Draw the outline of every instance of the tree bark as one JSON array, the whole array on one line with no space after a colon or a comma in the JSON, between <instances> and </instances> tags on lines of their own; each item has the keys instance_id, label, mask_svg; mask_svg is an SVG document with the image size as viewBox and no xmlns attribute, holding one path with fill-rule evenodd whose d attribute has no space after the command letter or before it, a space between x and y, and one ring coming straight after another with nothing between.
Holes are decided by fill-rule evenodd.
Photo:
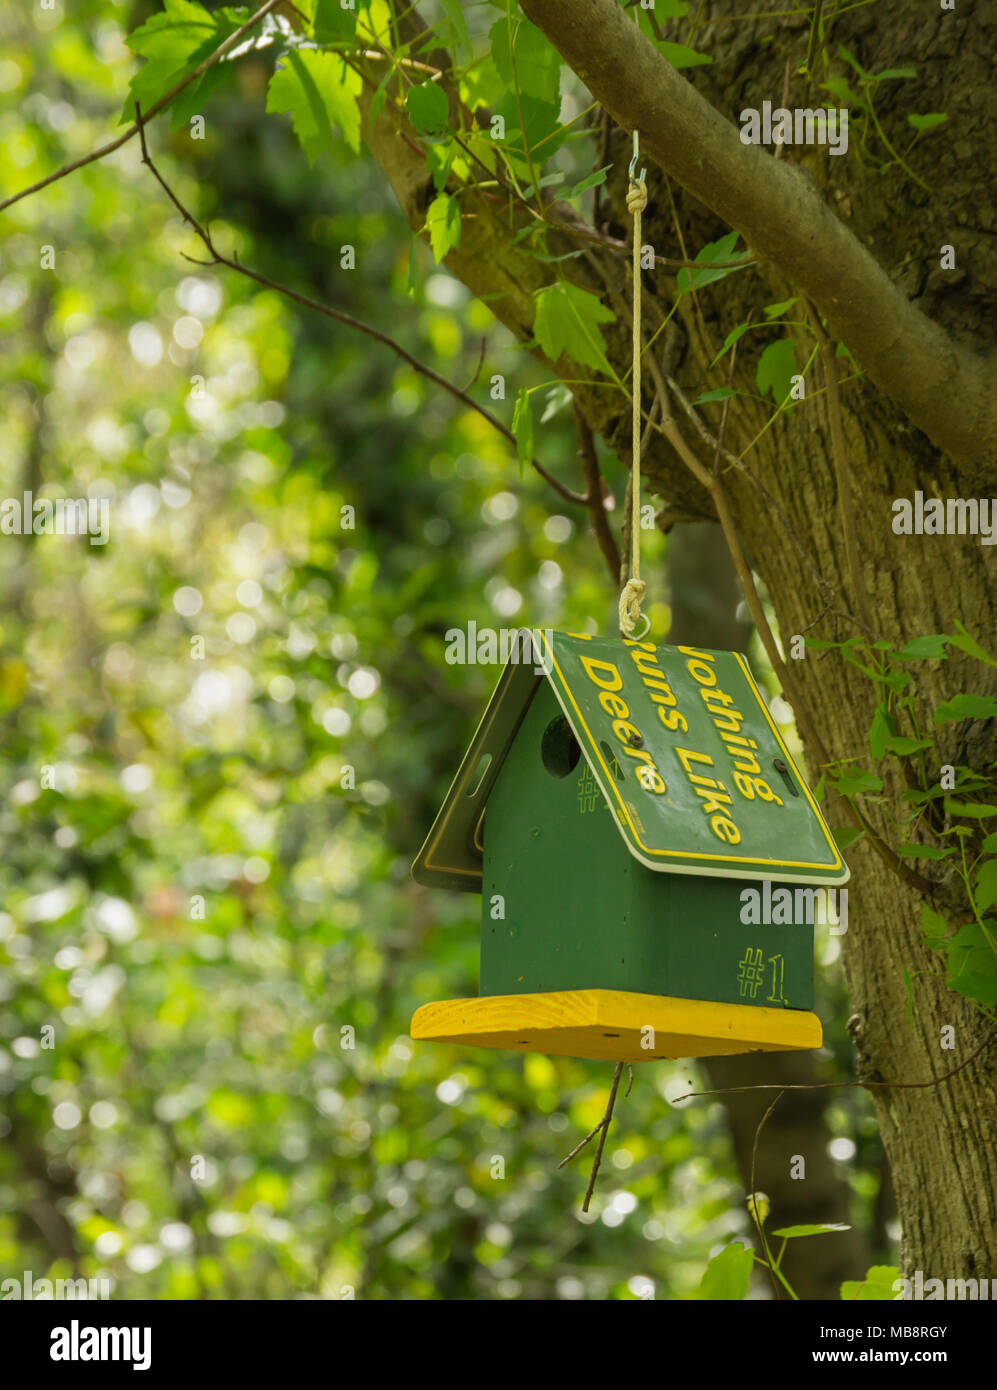
<instances>
[{"instance_id":1,"label":"tree bark","mask_svg":"<svg viewBox=\"0 0 997 1390\"><path fill-rule=\"evenodd\" d=\"M829 1092L815 1089L786 1092L758 1134L759 1125L777 1093L769 1090L736 1092L720 1096L727 1115L735 1159L746 1195L752 1190L752 1166L755 1187L771 1200L770 1229L799 1224L827 1223L851 1226L850 1230L820 1238L790 1242L780 1266L800 1300L837 1299L842 1281L862 1277L872 1262L873 1245L867 1234L852 1226L850 1190L830 1159L825 1111ZM742 595L719 525L704 521L674 528L667 553L671 606L669 644L746 651L752 627L738 616ZM711 1089L780 1084L815 1087L819 1079L814 1054L806 1053L758 1053L701 1059ZM783 1287L776 1282L772 1297L786 1298ZM798 1175L798 1158L804 1159L803 1175Z\"/></svg>"}]
</instances>

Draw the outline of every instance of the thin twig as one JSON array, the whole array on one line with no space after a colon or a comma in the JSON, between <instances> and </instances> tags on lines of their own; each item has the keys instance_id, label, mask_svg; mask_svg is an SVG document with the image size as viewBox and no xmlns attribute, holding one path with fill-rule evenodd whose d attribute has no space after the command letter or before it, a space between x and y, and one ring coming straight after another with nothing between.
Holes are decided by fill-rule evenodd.
<instances>
[{"instance_id":1,"label":"thin twig","mask_svg":"<svg viewBox=\"0 0 997 1390\"><path fill-rule=\"evenodd\" d=\"M709 446L714 449L713 477L719 477L719 461L723 457L731 468L735 468L759 491L774 514L778 517L789 540L822 589L833 592L833 586L821 574L815 562L802 543L780 503L763 482L755 475L744 461L729 452L723 442L731 397L725 397L718 436L713 435L673 377L667 376L667 383L700 435ZM732 360L728 383L732 382L734 365ZM735 344L732 356L737 353L739 344Z\"/></svg>"},{"instance_id":2,"label":"thin twig","mask_svg":"<svg viewBox=\"0 0 997 1390\"><path fill-rule=\"evenodd\" d=\"M484 362L487 345L487 338L483 336L481 342L479 356L474 372L467 384L463 389L468 392L476 383L480 374L481 368Z\"/></svg>"},{"instance_id":3,"label":"thin twig","mask_svg":"<svg viewBox=\"0 0 997 1390\"><path fill-rule=\"evenodd\" d=\"M579 446L578 452L583 464L587 493L587 502L597 543L610 571L611 581L615 587L620 569L620 552L608 521L603 491L603 483L593 433L576 402L574 410Z\"/></svg>"},{"instance_id":4,"label":"thin twig","mask_svg":"<svg viewBox=\"0 0 997 1390\"><path fill-rule=\"evenodd\" d=\"M582 1212L588 1212L591 1197L593 1193L601 1163L603 1151L611 1120L617 1092L622 1073L623 1063L618 1061L615 1069L609 1098L588 1184L582 1206Z\"/></svg>"},{"instance_id":5,"label":"thin twig","mask_svg":"<svg viewBox=\"0 0 997 1390\"><path fill-rule=\"evenodd\" d=\"M63 166L50 175L0 202L0 212L28 196L65 177L76 170L99 160L118 149L142 131L142 126L170 104L176 96L222 59L240 40L251 29L278 4L281 0L266 0L265 4L178 84L150 107L144 118L140 119L136 102L136 121L121 136L86 155Z\"/></svg>"},{"instance_id":6,"label":"thin twig","mask_svg":"<svg viewBox=\"0 0 997 1390\"><path fill-rule=\"evenodd\" d=\"M807 53L804 64L804 69L809 80L811 76L813 63L816 52L821 22L821 16L823 5L823 0L816 0L812 17Z\"/></svg>"},{"instance_id":7,"label":"thin twig","mask_svg":"<svg viewBox=\"0 0 997 1390\"><path fill-rule=\"evenodd\" d=\"M787 59L785 64L784 79L781 101L781 106L784 110L788 105L791 71L791 60ZM777 159L781 158L786 147L784 142L780 139L776 145L774 156Z\"/></svg>"},{"instance_id":8,"label":"thin twig","mask_svg":"<svg viewBox=\"0 0 997 1390\"><path fill-rule=\"evenodd\" d=\"M702 347L708 360L715 358L715 345L711 342L697 291L694 283L690 280L690 290L695 318L698 325ZM670 178L667 173L664 173L664 184L668 196L673 225L683 258L688 258L688 251L684 237Z\"/></svg>"},{"instance_id":9,"label":"thin twig","mask_svg":"<svg viewBox=\"0 0 997 1390\"><path fill-rule=\"evenodd\" d=\"M721 455L728 455L724 445L731 396L727 395L724 399L712 470L715 477L719 477ZM736 366L741 344L739 338L732 346L727 382L727 391L733 391ZM756 311L752 305L745 323L750 327ZM784 517L784 523L795 540L795 534ZM739 464L743 468L743 462L739 460ZM806 554L801 547L802 554Z\"/></svg>"},{"instance_id":10,"label":"thin twig","mask_svg":"<svg viewBox=\"0 0 997 1390\"><path fill-rule=\"evenodd\" d=\"M615 1068L607 1105L603 1116L596 1126L586 1135L558 1165L559 1169L571 1161L598 1133L600 1137L593 1161L593 1165L582 1206L584 1212L588 1211L600 1166L606 1138L611 1121L624 1063L620 1060Z\"/></svg>"},{"instance_id":11,"label":"thin twig","mask_svg":"<svg viewBox=\"0 0 997 1390\"><path fill-rule=\"evenodd\" d=\"M563 1167L575 1157L595 1136L600 1130L603 1124L604 1116L575 1146L558 1165L559 1169Z\"/></svg>"},{"instance_id":12,"label":"thin twig","mask_svg":"<svg viewBox=\"0 0 997 1390\"><path fill-rule=\"evenodd\" d=\"M782 1084L765 1083L689 1093L674 1099L672 1103L676 1104L695 1097L712 1096L764 1090L797 1091L850 1088L924 1089L933 1087L949 1080L965 1068L997 1038L997 1029L989 1034L975 1051L956 1067L941 1076L922 1081L904 1082L861 1080L824 1083L804 1083Z\"/></svg>"},{"instance_id":13,"label":"thin twig","mask_svg":"<svg viewBox=\"0 0 997 1390\"><path fill-rule=\"evenodd\" d=\"M750 1175L751 1191L749 1198L749 1206L766 1259L775 1292L778 1296L778 1286L775 1269L772 1263L771 1254L763 1223L759 1217L757 1206L756 1171L757 1149L762 1129L784 1093L783 1087L764 1114L756 1129L753 1142Z\"/></svg>"},{"instance_id":14,"label":"thin twig","mask_svg":"<svg viewBox=\"0 0 997 1390\"><path fill-rule=\"evenodd\" d=\"M279 283L217 250L209 233L185 207L163 177L150 156L145 136L145 120L136 102L136 114L142 152L142 161L150 170L176 209L202 242L212 258L211 262L194 262L198 264L215 264L224 266L322 315L357 331L389 348L415 371L446 391L485 419L510 442L516 444L515 435L499 420L462 389L422 363L388 335L361 320ZM536 458L531 458L531 464L541 477L564 499L577 505L587 505L587 497L564 486L545 469Z\"/></svg>"}]
</instances>

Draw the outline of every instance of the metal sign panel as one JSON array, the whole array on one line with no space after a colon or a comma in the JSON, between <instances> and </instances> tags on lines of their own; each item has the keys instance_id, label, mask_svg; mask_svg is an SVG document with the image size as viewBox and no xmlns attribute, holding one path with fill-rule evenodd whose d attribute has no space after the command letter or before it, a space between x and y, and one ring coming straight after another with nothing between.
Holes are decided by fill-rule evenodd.
<instances>
[{"instance_id":1,"label":"metal sign panel","mask_svg":"<svg viewBox=\"0 0 997 1390\"><path fill-rule=\"evenodd\" d=\"M690 647L655 647L653 643L555 633L534 636L552 687L632 854L650 869L666 872L815 883L844 883L850 874L810 791L792 759L742 655Z\"/></svg>"}]
</instances>

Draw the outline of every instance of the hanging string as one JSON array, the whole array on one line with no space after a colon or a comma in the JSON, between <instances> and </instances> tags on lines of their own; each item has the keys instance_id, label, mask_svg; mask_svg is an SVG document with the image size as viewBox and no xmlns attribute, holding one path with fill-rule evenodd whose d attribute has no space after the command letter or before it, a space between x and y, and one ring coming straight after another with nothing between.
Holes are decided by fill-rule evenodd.
<instances>
[{"instance_id":1,"label":"hanging string","mask_svg":"<svg viewBox=\"0 0 997 1390\"><path fill-rule=\"evenodd\" d=\"M639 176L634 176L639 153L639 136L636 129L633 133L633 156L629 168L629 184L626 205L634 220L633 233L633 362L631 378L632 413L632 455L629 577L621 592L619 602L619 624L621 633L626 637L631 638L643 616L645 626L638 640L646 635L650 627L650 619L640 613L647 586L640 578L640 473L641 439L641 290L640 260L642 213L647 204L646 169L641 169Z\"/></svg>"}]
</instances>

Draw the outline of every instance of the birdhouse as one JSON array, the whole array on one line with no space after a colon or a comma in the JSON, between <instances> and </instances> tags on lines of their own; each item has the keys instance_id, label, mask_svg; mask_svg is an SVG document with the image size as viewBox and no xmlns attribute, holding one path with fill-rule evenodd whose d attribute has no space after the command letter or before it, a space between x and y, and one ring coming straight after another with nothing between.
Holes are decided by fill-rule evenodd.
<instances>
[{"instance_id":1,"label":"birdhouse","mask_svg":"<svg viewBox=\"0 0 997 1390\"><path fill-rule=\"evenodd\" d=\"M413 1039L630 1061L820 1047L823 1035L813 1008L813 922L850 874L741 654L523 629L442 807L411 872L420 884L481 893L480 998L424 1004L411 1020Z\"/></svg>"}]
</instances>

